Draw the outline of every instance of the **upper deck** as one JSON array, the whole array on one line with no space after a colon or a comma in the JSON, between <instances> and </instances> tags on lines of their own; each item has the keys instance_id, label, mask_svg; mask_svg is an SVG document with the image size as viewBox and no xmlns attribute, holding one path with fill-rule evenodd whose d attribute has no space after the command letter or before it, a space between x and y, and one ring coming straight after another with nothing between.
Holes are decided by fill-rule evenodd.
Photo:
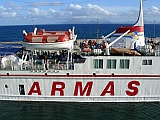
<instances>
[{"instance_id":1,"label":"upper deck","mask_svg":"<svg viewBox=\"0 0 160 120\"><path fill-rule=\"evenodd\" d=\"M22 55L22 53L26 53L23 50L17 53L17 56L24 60L18 62L14 62L10 60L6 60L5 62L1 59L0 65L1 65L0 69L1 73L21 73L40 74L44 73L55 74L62 74L66 73L73 74L93 74L91 73L100 74L158 74L159 76L160 70L157 68L160 67L160 63L158 62L160 59L159 45L156 42L156 47L153 48L151 43L148 43L146 47L141 48L141 50L140 55L131 54L127 54L125 50L124 53L116 53L112 52L112 54L108 56L109 55L105 55L105 42L103 41L97 41L93 40L93 41L98 43L93 46L90 46L89 40L78 40L75 44L74 51L75 52L71 53L66 50L54 51L56 50L50 51L46 51L38 50L33 52L29 51L26 54ZM79 44L83 44L83 46L81 45ZM84 51L87 50L89 51Z\"/></svg>"}]
</instances>

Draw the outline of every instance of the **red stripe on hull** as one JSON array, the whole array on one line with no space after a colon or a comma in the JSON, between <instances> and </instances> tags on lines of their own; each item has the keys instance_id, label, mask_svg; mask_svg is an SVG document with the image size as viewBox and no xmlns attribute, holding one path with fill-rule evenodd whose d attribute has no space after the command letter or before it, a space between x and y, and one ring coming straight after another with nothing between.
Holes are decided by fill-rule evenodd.
<instances>
[{"instance_id":1,"label":"red stripe on hull","mask_svg":"<svg viewBox=\"0 0 160 120\"><path fill-rule=\"evenodd\" d=\"M103 77L101 78L110 77L125 77L123 78L128 77L141 77L139 78L144 77L150 77L148 78L152 77L156 77L160 78L160 75L117 75L113 74L109 75L95 75L97 74L89 75L68 75L70 74L62 75L49 75L46 73L44 74L39 75L31 74L0 74L0 77L4 76L8 76L9 78L9 76L22 77L66 77L73 78L71 77L76 78L74 77L79 78L83 78L88 77L86 78L93 77Z\"/></svg>"},{"instance_id":2,"label":"red stripe on hull","mask_svg":"<svg viewBox=\"0 0 160 120\"><path fill-rule=\"evenodd\" d=\"M144 27L142 26L122 26L118 28L115 33L124 33L129 30L131 31L129 32L136 32L134 31L140 32L144 32Z\"/></svg>"}]
</instances>

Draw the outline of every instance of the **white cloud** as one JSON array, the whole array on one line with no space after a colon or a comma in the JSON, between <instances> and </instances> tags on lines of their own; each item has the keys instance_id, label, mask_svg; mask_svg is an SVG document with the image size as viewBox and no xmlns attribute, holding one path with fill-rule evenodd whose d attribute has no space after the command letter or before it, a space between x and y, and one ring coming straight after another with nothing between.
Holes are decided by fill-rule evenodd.
<instances>
[{"instance_id":1,"label":"white cloud","mask_svg":"<svg viewBox=\"0 0 160 120\"><path fill-rule=\"evenodd\" d=\"M27 17L28 15L31 19L31 17L37 18L36 17L40 18L38 17L43 17L44 19L47 18L52 17L50 16L55 15L53 14L57 12L55 10L50 8L51 9L46 10L42 10L38 8L29 8L27 12Z\"/></svg>"},{"instance_id":2,"label":"white cloud","mask_svg":"<svg viewBox=\"0 0 160 120\"><path fill-rule=\"evenodd\" d=\"M100 18L104 18L108 16L114 16L118 15L114 12L111 12L100 7L101 6L89 4L85 7L79 6L81 5L75 5L71 4L66 7L66 12L70 13L71 17L74 18L87 18L91 20L94 19Z\"/></svg>"},{"instance_id":3,"label":"white cloud","mask_svg":"<svg viewBox=\"0 0 160 120\"><path fill-rule=\"evenodd\" d=\"M29 16L30 16L34 17L33 16L35 17L44 16L42 15L46 13L46 11L38 9L40 8L35 8L31 9L31 7L27 12Z\"/></svg>"},{"instance_id":4,"label":"white cloud","mask_svg":"<svg viewBox=\"0 0 160 120\"><path fill-rule=\"evenodd\" d=\"M104 7L97 6L99 5L88 4L85 6L80 5L76 4L71 4L55 7L53 7L55 8L49 7L54 5L54 1L53 3L41 2L37 3L32 6L28 6L26 5L22 7L23 6L16 5L11 2L10 2L4 6L0 6L0 13L1 19L5 18L9 21L17 20L25 22L24 23L25 25L26 21L29 21L33 20L38 20L37 23L41 23L46 22L46 24L55 23L70 23L74 22L81 23L89 23L89 21L95 22L96 24L96 20L99 19L99 23L105 23L107 20L113 22L123 22L123 23L127 21L136 21L138 14L139 9L137 8L131 8L121 7L112 9L108 7L102 8ZM149 20L152 19L157 19L157 21L160 14L160 10L159 8L155 6L151 6L149 9L145 9L144 12L145 18ZM46 7L35 7L34 5L42 5ZM8 19L8 18L12 18L13 19Z\"/></svg>"},{"instance_id":5,"label":"white cloud","mask_svg":"<svg viewBox=\"0 0 160 120\"><path fill-rule=\"evenodd\" d=\"M160 13L160 11L158 7L154 6L153 5L150 9L149 8L147 13L150 14L155 14L159 15Z\"/></svg>"},{"instance_id":6,"label":"white cloud","mask_svg":"<svg viewBox=\"0 0 160 120\"><path fill-rule=\"evenodd\" d=\"M71 11L75 10L79 10L82 9L82 6L78 5L70 4L67 8L69 10L73 10Z\"/></svg>"},{"instance_id":7,"label":"white cloud","mask_svg":"<svg viewBox=\"0 0 160 120\"><path fill-rule=\"evenodd\" d=\"M159 10L158 7L154 6L151 7L153 11L158 11Z\"/></svg>"},{"instance_id":8,"label":"white cloud","mask_svg":"<svg viewBox=\"0 0 160 120\"><path fill-rule=\"evenodd\" d=\"M0 14L1 18L12 18L20 16L20 15L11 8L5 8L2 6L0 6Z\"/></svg>"},{"instance_id":9,"label":"white cloud","mask_svg":"<svg viewBox=\"0 0 160 120\"><path fill-rule=\"evenodd\" d=\"M41 2L34 2L29 5L42 6L58 6L62 4L63 3L57 2L48 2L45 1Z\"/></svg>"},{"instance_id":10,"label":"white cloud","mask_svg":"<svg viewBox=\"0 0 160 120\"><path fill-rule=\"evenodd\" d=\"M6 9L2 6L0 6L0 12L6 11Z\"/></svg>"},{"instance_id":11,"label":"white cloud","mask_svg":"<svg viewBox=\"0 0 160 120\"><path fill-rule=\"evenodd\" d=\"M87 9L92 13L100 15L116 15L116 13L115 12L111 12L100 7L101 6L89 4L87 6L88 8Z\"/></svg>"},{"instance_id":12,"label":"white cloud","mask_svg":"<svg viewBox=\"0 0 160 120\"><path fill-rule=\"evenodd\" d=\"M123 11L117 12L117 17L121 20L123 20L123 22L126 22L126 20L129 21L131 20L134 21L137 19L139 12L139 10L137 9L133 9L132 7L132 9L125 11ZM127 20L127 19L128 19L129 20Z\"/></svg>"},{"instance_id":13,"label":"white cloud","mask_svg":"<svg viewBox=\"0 0 160 120\"><path fill-rule=\"evenodd\" d=\"M17 5L12 2L7 2L6 4L5 2L5 7L8 8L15 10L21 10L23 8L19 5Z\"/></svg>"},{"instance_id":14,"label":"white cloud","mask_svg":"<svg viewBox=\"0 0 160 120\"><path fill-rule=\"evenodd\" d=\"M152 13L155 14L160 14L160 12L158 8L159 7L153 6L151 8Z\"/></svg>"}]
</instances>

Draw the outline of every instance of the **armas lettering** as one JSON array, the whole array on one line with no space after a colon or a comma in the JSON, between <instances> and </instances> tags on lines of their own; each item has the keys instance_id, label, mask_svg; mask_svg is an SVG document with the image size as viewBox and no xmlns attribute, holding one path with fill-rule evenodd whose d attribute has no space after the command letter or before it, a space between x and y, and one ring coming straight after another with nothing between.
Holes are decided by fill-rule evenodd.
<instances>
[{"instance_id":1,"label":"armas lettering","mask_svg":"<svg viewBox=\"0 0 160 120\"><path fill-rule=\"evenodd\" d=\"M57 90L60 94L60 96L64 96L65 83L63 82L53 82L52 86L51 95L52 96L54 96L56 93ZM59 87L58 88L58 86L59 86Z\"/></svg>"},{"instance_id":2,"label":"armas lettering","mask_svg":"<svg viewBox=\"0 0 160 120\"><path fill-rule=\"evenodd\" d=\"M110 81L106 86L100 96L105 96L107 94L105 93L110 93L111 96L114 96L114 82L112 81Z\"/></svg>"},{"instance_id":3,"label":"armas lettering","mask_svg":"<svg viewBox=\"0 0 160 120\"><path fill-rule=\"evenodd\" d=\"M141 86L140 85L139 81L132 81L128 83L128 88L131 90L126 90L126 94L129 96L134 96L138 94L138 90L137 86Z\"/></svg>"},{"instance_id":4,"label":"armas lettering","mask_svg":"<svg viewBox=\"0 0 160 120\"><path fill-rule=\"evenodd\" d=\"M91 94L93 86L93 81L89 81L84 84L82 83L84 82L78 81L75 84L75 86L73 92L73 96L91 96ZM66 86L65 82L53 82L51 87L51 91L50 95L53 96L57 96L57 95L61 96L65 96L65 90ZM138 94L139 90L138 91L138 86L140 86L140 82L138 81L130 81L128 84L128 90L124 91L127 96L136 96ZM115 89L116 89L114 85L114 81L109 81L106 85L102 91L99 95L100 96L104 96L108 94L108 95L113 96L115 95ZM28 95L34 95L32 94L42 95L39 82L34 82L30 89L28 93Z\"/></svg>"},{"instance_id":5,"label":"armas lettering","mask_svg":"<svg viewBox=\"0 0 160 120\"><path fill-rule=\"evenodd\" d=\"M28 95L32 95L34 93L38 93L36 94L41 95L41 90L40 89L39 82L34 82L28 94Z\"/></svg>"},{"instance_id":6,"label":"armas lettering","mask_svg":"<svg viewBox=\"0 0 160 120\"><path fill-rule=\"evenodd\" d=\"M78 90L80 95L80 96L84 96L85 92L86 94L86 96L90 96L91 91L93 83L94 82L87 82L87 83L84 88L83 90L82 86L82 82L76 82L74 93L74 96L78 96Z\"/></svg>"}]
</instances>

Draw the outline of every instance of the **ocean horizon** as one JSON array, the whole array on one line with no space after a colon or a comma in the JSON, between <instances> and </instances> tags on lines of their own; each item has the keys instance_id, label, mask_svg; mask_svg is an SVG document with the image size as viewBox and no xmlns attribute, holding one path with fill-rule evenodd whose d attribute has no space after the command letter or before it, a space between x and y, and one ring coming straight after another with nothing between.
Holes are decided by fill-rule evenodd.
<instances>
[{"instance_id":1,"label":"ocean horizon","mask_svg":"<svg viewBox=\"0 0 160 120\"><path fill-rule=\"evenodd\" d=\"M118 27L123 26L131 26L131 24L49 24L45 25L24 25L0 26L0 42L10 42L19 41L23 41L23 37L22 32L24 29L28 34L28 32L32 32L36 26L39 29L37 30L44 29L47 31L61 30L65 30L72 29L73 25L75 28L75 34L79 35L78 36L77 39L88 39L92 38L93 39L100 38L103 36L105 36L117 29ZM144 25L145 33L145 37L150 37L148 38L156 37L160 37L160 26L159 24L153 25L155 24L146 24Z\"/></svg>"}]
</instances>

